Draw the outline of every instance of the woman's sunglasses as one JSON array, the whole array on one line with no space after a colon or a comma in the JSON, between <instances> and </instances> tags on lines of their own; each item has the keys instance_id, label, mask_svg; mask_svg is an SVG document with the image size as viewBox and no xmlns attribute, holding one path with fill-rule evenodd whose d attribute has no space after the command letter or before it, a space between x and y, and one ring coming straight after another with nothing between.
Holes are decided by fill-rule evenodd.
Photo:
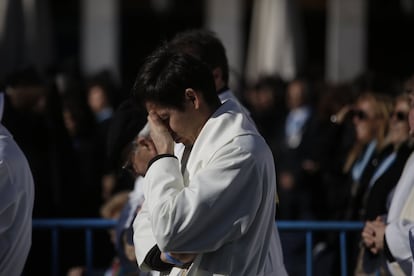
<instances>
[{"instance_id":1,"label":"woman's sunglasses","mask_svg":"<svg viewBox=\"0 0 414 276\"><path fill-rule=\"evenodd\" d=\"M358 119L362 121L367 120L370 118L366 112L362 110L356 109L352 111L352 117L356 117Z\"/></svg>"},{"instance_id":2,"label":"woman's sunglasses","mask_svg":"<svg viewBox=\"0 0 414 276\"><path fill-rule=\"evenodd\" d=\"M391 114L391 118L395 118L394 117L399 121L407 121L408 115L407 113L400 111L396 111L398 112L394 112Z\"/></svg>"}]
</instances>

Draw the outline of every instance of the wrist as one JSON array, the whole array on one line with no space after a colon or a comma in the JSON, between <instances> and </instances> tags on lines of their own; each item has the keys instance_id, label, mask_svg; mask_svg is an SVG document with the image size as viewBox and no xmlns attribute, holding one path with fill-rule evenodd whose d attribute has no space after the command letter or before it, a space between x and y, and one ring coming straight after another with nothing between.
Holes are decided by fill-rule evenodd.
<instances>
[{"instance_id":1,"label":"wrist","mask_svg":"<svg viewBox=\"0 0 414 276\"><path fill-rule=\"evenodd\" d=\"M148 164L147 169L148 170L153 163L158 160L162 158L168 157L172 157L177 159L177 157L171 154L160 154L156 156L150 160Z\"/></svg>"},{"instance_id":2,"label":"wrist","mask_svg":"<svg viewBox=\"0 0 414 276\"><path fill-rule=\"evenodd\" d=\"M166 146L164 147L163 147L159 150L157 149L158 154L162 155L163 154L172 154L173 156L174 152L174 146Z\"/></svg>"}]
</instances>

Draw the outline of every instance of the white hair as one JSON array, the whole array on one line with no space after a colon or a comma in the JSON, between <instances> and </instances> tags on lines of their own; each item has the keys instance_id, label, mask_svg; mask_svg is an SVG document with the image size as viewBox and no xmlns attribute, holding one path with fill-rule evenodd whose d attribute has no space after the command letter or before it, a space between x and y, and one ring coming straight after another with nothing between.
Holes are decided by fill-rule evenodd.
<instances>
[{"instance_id":1,"label":"white hair","mask_svg":"<svg viewBox=\"0 0 414 276\"><path fill-rule=\"evenodd\" d=\"M150 127L148 121L143 128L142 128L138 134L138 137L143 137L147 138L150 137Z\"/></svg>"}]
</instances>

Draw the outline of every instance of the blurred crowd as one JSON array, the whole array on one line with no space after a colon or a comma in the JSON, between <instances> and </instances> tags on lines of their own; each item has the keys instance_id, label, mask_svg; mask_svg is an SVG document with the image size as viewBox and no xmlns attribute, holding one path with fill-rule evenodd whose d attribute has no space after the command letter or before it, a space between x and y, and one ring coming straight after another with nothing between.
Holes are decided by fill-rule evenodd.
<instances>
[{"instance_id":1,"label":"blurred crowd","mask_svg":"<svg viewBox=\"0 0 414 276\"><path fill-rule=\"evenodd\" d=\"M413 140L408 119L412 99L408 98L414 87L414 74L403 80L389 82L372 74L365 74L349 84L333 85L313 83L304 78L285 83L274 77L264 77L244 93L246 103L259 129L272 148L275 159L279 200L277 218L283 220L312 220L361 221L365 222L380 221L384 226L395 188L400 178L406 162L413 150ZM324 233L315 237L313 252L316 275L339 275L338 235L334 233ZM282 232L281 237L287 269L290 275L305 275L305 242L304 234ZM369 242L364 246L360 231L348 234L347 250L348 254L348 271L357 275L368 275L357 265L362 265L362 252L376 243ZM378 264L371 268L371 274L381 266ZM378 256L378 251L368 254Z\"/></svg>"},{"instance_id":2,"label":"blurred crowd","mask_svg":"<svg viewBox=\"0 0 414 276\"><path fill-rule=\"evenodd\" d=\"M407 160L413 149L413 144L407 119L410 105L407 92L414 90L414 76L387 82L371 73L367 73L349 83L334 85L301 77L287 82L275 75L263 76L254 83L246 85L238 94L240 100L248 110L258 129L273 151L276 166L278 191L277 220L325 220L372 221L387 213L393 192ZM139 130L146 122L146 113L137 109L132 112L140 119L132 125L120 125L114 116L122 107L122 102L128 98L128 93L123 93L111 74L105 71L89 78L67 73L42 74L30 67L6 76L3 82L6 102L3 119L3 123L10 131L28 159L34 178L36 195L33 214L33 218L72 217L101 217L117 219L130 191L134 188L135 176L129 173L125 165L130 147L126 132ZM291 275L304 275L304 266L296 265L302 257L304 265L305 242L304 237L295 233L281 233L287 268ZM63 252L62 265L64 270L77 265L83 260L83 245L72 241L82 239L82 234L74 232L62 234L62 246L68 250ZM336 267L337 241L335 234L316 236L314 252L320 263ZM34 272L36 268L49 269L48 261L40 254L49 248L50 241L46 233L34 232L32 251L28 259L26 271ZM111 236L106 233L96 236L94 265L104 267L111 262L114 255ZM359 252L360 232L350 237L349 252ZM348 258L351 265L356 266L358 253ZM327 265L321 265L315 269L326 269ZM78 252L74 257L68 249Z\"/></svg>"}]
</instances>

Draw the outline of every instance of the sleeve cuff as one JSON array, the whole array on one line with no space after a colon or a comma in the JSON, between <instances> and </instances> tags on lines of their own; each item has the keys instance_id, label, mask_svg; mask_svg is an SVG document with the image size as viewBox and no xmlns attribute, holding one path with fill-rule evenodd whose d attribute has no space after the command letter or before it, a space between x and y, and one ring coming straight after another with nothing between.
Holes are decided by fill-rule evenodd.
<instances>
[{"instance_id":1,"label":"sleeve cuff","mask_svg":"<svg viewBox=\"0 0 414 276\"><path fill-rule=\"evenodd\" d=\"M151 269L158 271L170 271L174 266L173 264L165 263L161 260L160 255L161 257L161 252L158 246L156 244L148 253L144 261Z\"/></svg>"},{"instance_id":2,"label":"sleeve cuff","mask_svg":"<svg viewBox=\"0 0 414 276\"><path fill-rule=\"evenodd\" d=\"M391 252L388 246L386 238L386 235L384 235L384 242L383 240L384 246L384 253L386 257L386 259L390 262L394 262L395 260L395 259L391 253Z\"/></svg>"},{"instance_id":3,"label":"sleeve cuff","mask_svg":"<svg viewBox=\"0 0 414 276\"><path fill-rule=\"evenodd\" d=\"M177 159L177 157L175 155L171 154L162 154L158 155L151 159L148 164L148 170L152 164L156 161L162 158L168 157L172 157Z\"/></svg>"}]
</instances>

